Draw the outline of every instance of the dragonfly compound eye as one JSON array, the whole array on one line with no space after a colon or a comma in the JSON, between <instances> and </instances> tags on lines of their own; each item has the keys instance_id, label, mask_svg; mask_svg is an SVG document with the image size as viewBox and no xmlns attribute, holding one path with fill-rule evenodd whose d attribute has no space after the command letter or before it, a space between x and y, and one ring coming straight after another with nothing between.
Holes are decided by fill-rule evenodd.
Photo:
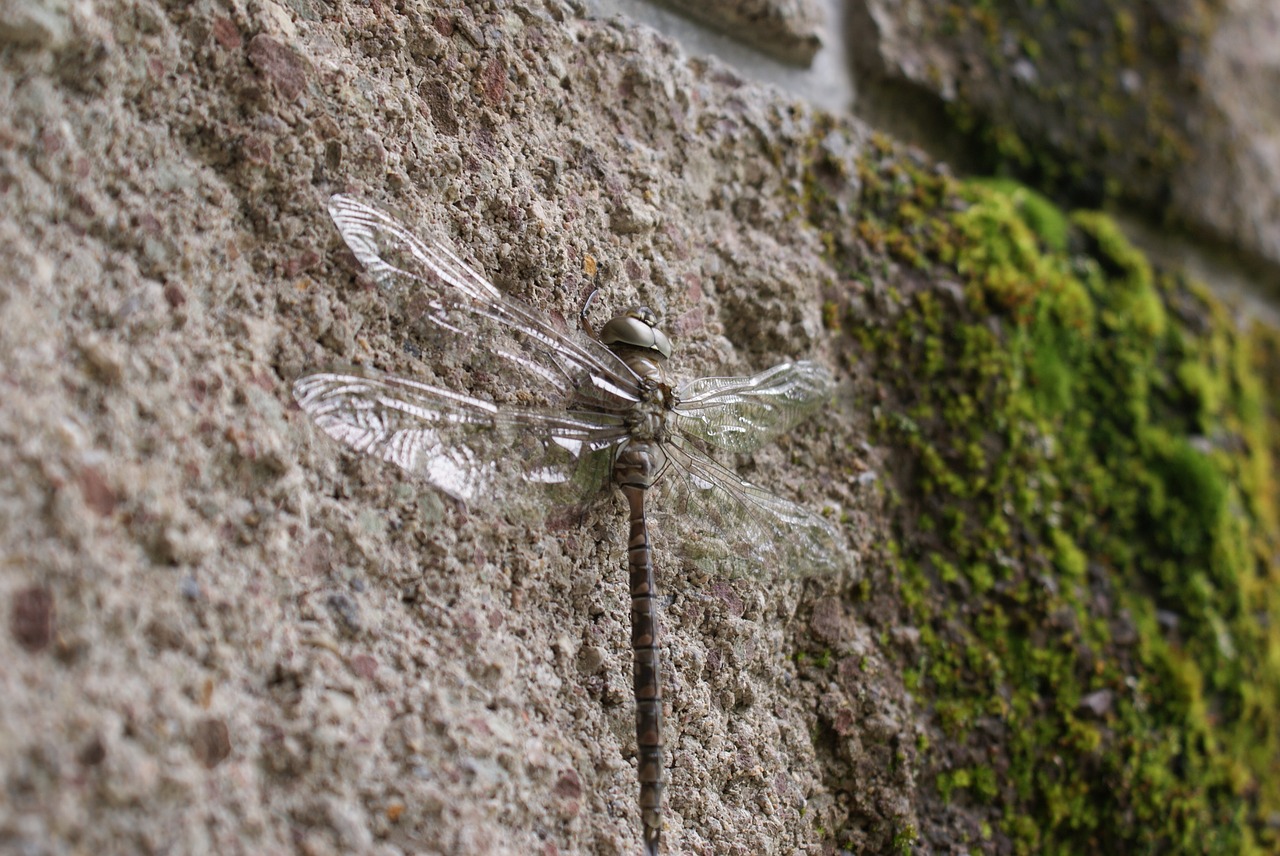
<instances>
[{"instance_id":1,"label":"dragonfly compound eye","mask_svg":"<svg viewBox=\"0 0 1280 856\"><path fill-rule=\"evenodd\" d=\"M599 338L602 343L610 346L619 344L656 351L666 358L670 357L672 352L670 341L662 331L656 327L658 320L657 315L646 307L637 307L622 315L614 317L601 328Z\"/></svg>"}]
</instances>

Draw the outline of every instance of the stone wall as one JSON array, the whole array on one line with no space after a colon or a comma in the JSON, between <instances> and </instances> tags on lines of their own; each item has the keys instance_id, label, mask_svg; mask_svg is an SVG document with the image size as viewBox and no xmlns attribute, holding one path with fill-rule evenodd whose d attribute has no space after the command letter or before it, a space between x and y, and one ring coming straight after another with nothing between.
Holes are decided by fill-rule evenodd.
<instances>
[{"instance_id":1,"label":"stone wall","mask_svg":"<svg viewBox=\"0 0 1280 856\"><path fill-rule=\"evenodd\" d=\"M1276 634L1265 629L1274 579L1274 339L1245 328L1186 280L1159 273L1090 214L1068 217L1018 186L967 184L849 116L831 116L710 59L693 58L644 27L590 17L562 2L426 3L275 1L0 4L0 844L22 852L631 853L639 851L622 502L609 494L584 512L511 505L462 507L382 463L332 443L292 403L290 388L300 374L350 362L413 376L431 369L324 213L335 192L359 194L440 235L501 288L569 326L593 286L612 309L643 301L658 309L676 343L676 371L687 376L747 373L797 356L825 361L838 374L831 407L751 460L730 460L748 479L826 513L842 535L837 574L759 568L755 578L717 575L680 548L707 527L669 512L656 523L657 562L665 600L668 788L665 839L671 853L1031 850L1042 844L1083 842L1098 828L1173 840L1145 815L1152 800L1184 800L1177 829L1191 839L1220 820L1234 843L1264 843L1266 821L1280 804L1266 763ZM1167 493L1162 515L1135 512L1132 492L1094 493L1109 463L1064 413L1098 413L1129 399L1142 417L1115 429L1139 448L1121 461L1142 489ZM1167 567L1118 553L1150 526L1200 534ZM1131 388L1107 387L1095 345L1110 336L1142 367ZM1122 772L1133 761L1132 794L1079 793L1079 777L1058 770ZM1232 753L1240 745L1263 746L1261 768ZM1212 502L1196 503L1196 484L1214 487ZM1054 363L1047 341L1080 362Z\"/></svg>"}]
</instances>

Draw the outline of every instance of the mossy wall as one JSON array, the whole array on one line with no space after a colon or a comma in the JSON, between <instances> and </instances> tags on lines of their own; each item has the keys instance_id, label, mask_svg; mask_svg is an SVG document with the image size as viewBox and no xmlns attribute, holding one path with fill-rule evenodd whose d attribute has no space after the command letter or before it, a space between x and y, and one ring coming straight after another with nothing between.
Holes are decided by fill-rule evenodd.
<instances>
[{"instance_id":1,"label":"mossy wall","mask_svg":"<svg viewBox=\"0 0 1280 856\"><path fill-rule=\"evenodd\" d=\"M868 377L876 442L888 448L894 540L884 549L882 575L900 593L898 621L919 630L919 647L903 655L907 687L929 711L929 737L920 741L920 764L939 804L922 810L922 841L954 847L956 828L968 828L969 846L995 852L1247 853L1280 848L1273 819L1280 808L1280 629L1272 624L1280 602L1280 520L1277 516L1277 331L1248 323L1187 278L1153 268L1104 214L1062 211L1013 182L958 181L879 139L849 177L816 149L807 190L810 217L826 231L830 256L845 279L827 316L858 341L849 362ZM832 201L847 186L857 187L857 216L843 219Z\"/></svg>"},{"instance_id":2,"label":"mossy wall","mask_svg":"<svg viewBox=\"0 0 1280 856\"><path fill-rule=\"evenodd\" d=\"M1025 176L1081 199L1125 198L1154 209L1167 203L1170 179L1191 156L1194 135L1191 116L1203 85L1200 66L1222 5L1214 0L1158 3L1109 0L1064 3L987 1L976 3L931 2L922 36L963 58L970 71L956 79L958 91L951 111L960 128L972 134L989 166Z\"/></svg>"}]
</instances>

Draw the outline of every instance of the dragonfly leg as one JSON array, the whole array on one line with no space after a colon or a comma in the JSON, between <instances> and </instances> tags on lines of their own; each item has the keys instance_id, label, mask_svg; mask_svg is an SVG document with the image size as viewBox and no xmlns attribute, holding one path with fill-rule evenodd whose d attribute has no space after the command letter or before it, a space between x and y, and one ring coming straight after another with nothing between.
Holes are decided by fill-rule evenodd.
<instances>
[{"instance_id":1,"label":"dragonfly leg","mask_svg":"<svg viewBox=\"0 0 1280 856\"><path fill-rule=\"evenodd\" d=\"M582 304L579 315L580 325L583 331L592 339L598 339L597 333L591 324L588 316L590 305L600 290L597 286L593 286L592 289Z\"/></svg>"}]
</instances>

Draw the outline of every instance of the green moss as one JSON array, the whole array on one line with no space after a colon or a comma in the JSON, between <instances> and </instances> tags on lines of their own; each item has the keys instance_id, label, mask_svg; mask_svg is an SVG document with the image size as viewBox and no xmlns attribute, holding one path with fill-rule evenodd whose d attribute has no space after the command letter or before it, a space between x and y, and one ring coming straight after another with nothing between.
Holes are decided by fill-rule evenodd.
<instances>
[{"instance_id":1,"label":"green moss","mask_svg":"<svg viewBox=\"0 0 1280 856\"><path fill-rule=\"evenodd\" d=\"M914 845L918 837L918 833L915 827L909 824L897 830L893 837L891 845L891 853L906 856L913 852Z\"/></svg>"},{"instance_id":2,"label":"green moss","mask_svg":"<svg viewBox=\"0 0 1280 856\"><path fill-rule=\"evenodd\" d=\"M1280 452L1275 378L1280 376L1280 335L1266 330L1241 331L1201 288L1176 275L1157 272L1105 216L1088 211L1064 215L1006 183L961 184L878 148L858 167L864 228L823 221L818 207L810 215L829 233L835 264L891 286L884 310L845 315L880 390L873 420L877 442L894 450L903 478L890 487L901 524L894 550L903 620L920 629L921 660L904 665L906 686L930 709L935 739L919 748L939 798L975 816L998 848L1027 853L1081 851L1250 853L1280 848L1270 817L1280 810L1280 620L1280 533L1274 460Z\"/></svg>"},{"instance_id":3,"label":"green moss","mask_svg":"<svg viewBox=\"0 0 1280 856\"><path fill-rule=\"evenodd\" d=\"M1050 532L1056 568L1061 575L1067 579L1080 580L1084 578L1087 565L1087 556L1076 544L1072 538L1064 530L1055 529Z\"/></svg>"},{"instance_id":4,"label":"green moss","mask_svg":"<svg viewBox=\"0 0 1280 856\"><path fill-rule=\"evenodd\" d=\"M1009 197L1020 219L1032 230L1048 249L1057 252L1064 252L1067 248L1069 221L1052 202L1041 194L1014 180L1006 178L982 178L974 180L974 184Z\"/></svg>"}]
</instances>

